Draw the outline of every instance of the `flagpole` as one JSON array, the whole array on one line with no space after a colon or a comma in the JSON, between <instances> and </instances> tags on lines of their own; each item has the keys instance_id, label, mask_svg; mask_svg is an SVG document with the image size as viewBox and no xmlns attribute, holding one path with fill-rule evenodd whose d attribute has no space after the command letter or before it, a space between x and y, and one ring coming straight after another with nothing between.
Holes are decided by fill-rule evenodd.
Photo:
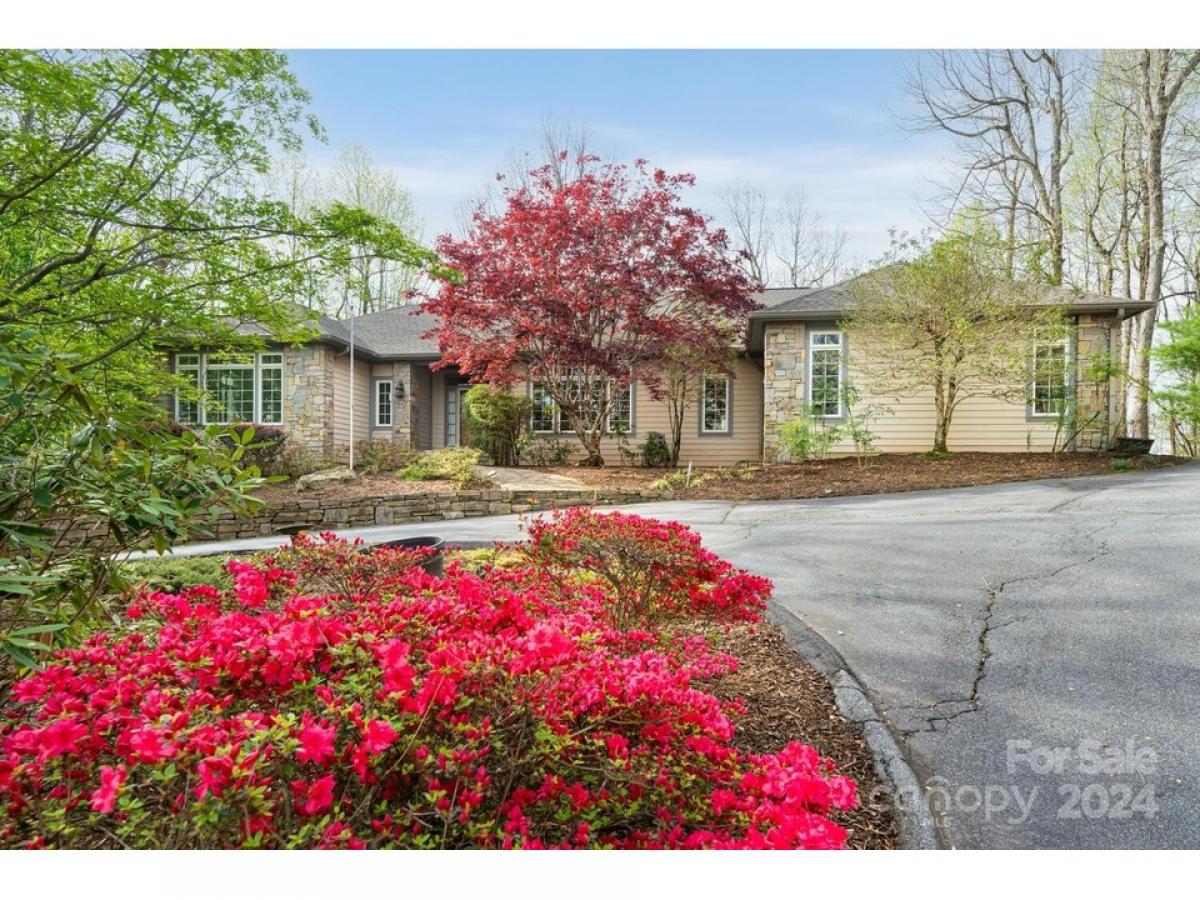
<instances>
[{"instance_id":1,"label":"flagpole","mask_svg":"<svg viewBox=\"0 0 1200 900\"><path fill-rule=\"evenodd\" d=\"M354 473L354 430L355 408L355 362L354 323L355 317L351 306L351 316L349 326L350 339L349 354L349 373L350 377L349 396L349 472Z\"/></svg>"}]
</instances>

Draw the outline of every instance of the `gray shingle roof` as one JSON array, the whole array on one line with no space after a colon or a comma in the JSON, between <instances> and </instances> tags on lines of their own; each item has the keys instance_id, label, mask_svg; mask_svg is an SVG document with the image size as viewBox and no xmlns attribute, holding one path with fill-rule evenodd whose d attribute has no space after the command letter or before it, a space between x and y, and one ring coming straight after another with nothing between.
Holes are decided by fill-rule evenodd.
<instances>
[{"instance_id":1,"label":"gray shingle roof","mask_svg":"<svg viewBox=\"0 0 1200 900\"><path fill-rule=\"evenodd\" d=\"M382 358L433 358L438 356L436 341L423 339L422 335L436 326L436 317L419 311L417 307L409 305L354 317L354 341L357 350L367 355ZM316 331L315 341L332 343L344 347L349 345L351 334L348 320L340 320L321 314L313 321ZM235 330L242 335L269 338L273 332L258 323L242 321L234 325Z\"/></svg>"},{"instance_id":2,"label":"gray shingle roof","mask_svg":"<svg viewBox=\"0 0 1200 900\"><path fill-rule=\"evenodd\" d=\"M851 286L854 279L848 279L837 284L821 288L792 288L770 289L758 292L753 296L761 307L750 314L748 350L762 351L764 322L771 321L838 319L849 313L855 304ZM1064 287L1040 287L1034 303L1040 305L1062 305L1075 312L1124 310L1127 316L1151 307L1152 303L1080 291Z\"/></svg>"},{"instance_id":3,"label":"gray shingle roof","mask_svg":"<svg viewBox=\"0 0 1200 900\"><path fill-rule=\"evenodd\" d=\"M854 307L854 297L850 287L854 279L847 280L824 288L776 288L757 292L753 297L763 307L751 313L751 319L768 319L785 318L794 313L796 319L834 317L847 313ZM1040 305L1064 305L1075 311L1124 308L1131 312L1148 308L1152 303L1080 291L1066 287L1030 287L1039 294L1033 302Z\"/></svg>"},{"instance_id":4,"label":"gray shingle roof","mask_svg":"<svg viewBox=\"0 0 1200 900\"><path fill-rule=\"evenodd\" d=\"M832 313L848 311L853 303L852 298L846 287L850 282L846 281L832 286L820 288L774 288L757 292L752 296L763 308L750 315L754 316L763 312Z\"/></svg>"},{"instance_id":5,"label":"gray shingle roof","mask_svg":"<svg viewBox=\"0 0 1200 900\"><path fill-rule=\"evenodd\" d=\"M348 342L348 331L343 322L322 314L318 316L314 323L318 334L318 340L322 339L343 342ZM273 333L270 329L254 321L236 321L225 319L237 333L246 336L270 338ZM302 317L312 314L297 306L297 313Z\"/></svg>"},{"instance_id":6,"label":"gray shingle roof","mask_svg":"<svg viewBox=\"0 0 1200 900\"><path fill-rule=\"evenodd\" d=\"M436 340L422 336L437 326L437 319L434 315L420 311L418 307L410 305L397 307L355 317L354 322L354 333L356 345L361 345L375 355L383 357L435 357L439 355ZM348 322L337 322L347 339L349 335Z\"/></svg>"}]
</instances>

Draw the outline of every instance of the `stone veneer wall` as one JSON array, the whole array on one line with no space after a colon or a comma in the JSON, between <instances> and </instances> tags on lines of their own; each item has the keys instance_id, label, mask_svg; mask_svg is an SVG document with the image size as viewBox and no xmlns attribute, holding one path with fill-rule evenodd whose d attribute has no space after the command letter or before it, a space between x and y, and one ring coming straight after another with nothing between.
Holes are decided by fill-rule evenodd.
<instances>
[{"instance_id":1,"label":"stone veneer wall","mask_svg":"<svg viewBox=\"0 0 1200 900\"><path fill-rule=\"evenodd\" d=\"M805 405L805 325L801 322L767 323L764 332L763 385L763 445L764 459L768 462L778 461L780 449L778 435L780 426L796 417Z\"/></svg>"},{"instance_id":2,"label":"stone veneer wall","mask_svg":"<svg viewBox=\"0 0 1200 900\"><path fill-rule=\"evenodd\" d=\"M291 348L285 351L283 425L292 437L323 459L330 459L334 453L333 380L330 368L330 351L320 345L313 344L300 348Z\"/></svg>"},{"instance_id":3,"label":"stone veneer wall","mask_svg":"<svg viewBox=\"0 0 1200 900\"><path fill-rule=\"evenodd\" d=\"M484 489L441 493L415 493L351 499L310 499L301 497L281 503L253 517L236 518L230 511L221 512L209 527L214 539L224 540L275 535L285 526L310 525L313 531L334 530L351 527L378 526L416 522L452 520L479 516L520 513L591 504L600 506L636 503L671 498L669 493L592 490L547 490L535 492ZM65 545L91 545L105 543L105 532L79 522L66 534Z\"/></svg>"},{"instance_id":4,"label":"stone veneer wall","mask_svg":"<svg viewBox=\"0 0 1200 900\"><path fill-rule=\"evenodd\" d=\"M218 540L274 535L280 528L299 525L312 525L314 530L333 530L351 527L378 526L428 521L440 521L482 516L519 513L590 504L601 505L617 505L663 499L664 494L648 492L541 490L536 492L484 489L441 493L420 493L349 499L295 499L277 505L255 517L237 519L230 513L222 513L211 529Z\"/></svg>"},{"instance_id":5,"label":"stone veneer wall","mask_svg":"<svg viewBox=\"0 0 1200 900\"><path fill-rule=\"evenodd\" d=\"M417 423L417 399L412 373L413 367L411 363L397 361L393 366L393 405L394 409L392 439L408 447L414 446L413 436ZM403 389L403 399L396 399L396 395Z\"/></svg>"},{"instance_id":6,"label":"stone veneer wall","mask_svg":"<svg viewBox=\"0 0 1200 900\"><path fill-rule=\"evenodd\" d=\"M1118 378L1095 377L1094 369L1099 360L1113 360L1115 331L1119 326L1115 318L1089 315L1079 315L1076 336L1076 382L1075 386L1076 406L1075 417L1081 428L1073 449L1106 449L1117 435L1113 434L1113 405L1120 389Z\"/></svg>"}]
</instances>

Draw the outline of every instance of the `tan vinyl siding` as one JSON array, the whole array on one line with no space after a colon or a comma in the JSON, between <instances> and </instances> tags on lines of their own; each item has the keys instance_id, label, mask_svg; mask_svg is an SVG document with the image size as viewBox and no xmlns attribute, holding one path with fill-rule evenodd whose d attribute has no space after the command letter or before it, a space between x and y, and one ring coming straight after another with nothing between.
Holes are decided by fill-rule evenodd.
<instances>
[{"instance_id":1,"label":"tan vinyl siding","mask_svg":"<svg viewBox=\"0 0 1200 900\"><path fill-rule=\"evenodd\" d=\"M681 436L680 465L685 466L690 462L697 466L729 466L741 461L756 461L761 459L762 423L762 372L753 360L739 359L733 371L731 406L731 433L700 435L700 410L698 404L690 404L686 410ZM648 432L659 431L670 442L668 407L665 400L654 400L645 384L636 383L634 387L633 408L633 433L627 437L627 448L634 449L644 441ZM607 465L622 464L617 438L605 437L600 445ZM582 458L582 447L574 434L567 433L554 436L572 449L571 460ZM528 384L520 384L514 390L528 391Z\"/></svg>"},{"instance_id":2,"label":"tan vinyl siding","mask_svg":"<svg viewBox=\"0 0 1200 900\"><path fill-rule=\"evenodd\" d=\"M948 437L950 451L1035 452L1054 450L1056 419L1029 419L1025 403L981 394L964 398L955 410ZM861 337L851 336L849 343L849 380L861 393L859 408L871 403L887 408L870 428L877 436L875 450L886 453L924 452L932 448L935 429L935 401L932 387L900 396L888 392L885 387L870 384L854 361L873 350ZM844 441L833 448L835 455L854 452L853 442ZM1013 385L1013 395L1023 396L1024 385ZM827 324L813 327L828 330Z\"/></svg>"},{"instance_id":3,"label":"tan vinyl siding","mask_svg":"<svg viewBox=\"0 0 1200 900\"><path fill-rule=\"evenodd\" d=\"M332 359L331 366L333 382L333 420L334 452L340 457L345 456L350 439L350 368L348 355L338 355ZM370 364L357 360L355 365L354 428L354 441L367 438L369 430L369 420Z\"/></svg>"}]
</instances>

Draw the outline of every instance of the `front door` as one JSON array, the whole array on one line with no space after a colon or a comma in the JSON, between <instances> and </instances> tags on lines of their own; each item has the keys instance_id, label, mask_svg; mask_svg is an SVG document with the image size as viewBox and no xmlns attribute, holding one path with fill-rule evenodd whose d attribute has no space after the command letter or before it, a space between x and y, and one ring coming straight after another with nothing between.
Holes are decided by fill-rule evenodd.
<instances>
[{"instance_id":1,"label":"front door","mask_svg":"<svg viewBox=\"0 0 1200 900\"><path fill-rule=\"evenodd\" d=\"M458 407L459 413L458 446L466 447L470 445L470 418L467 414L467 407L465 397L471 385L460 385L457 389Z\"/></svg>"},{"instance_id":2,"label":"front door","mask_svg":"<svg viewBox=\"0 0 1200 900\"><path fill-rule=\"evenodd\" d=\"M447 385L446 396L446 447L469 446L469 438L467 422L463 412L465 408L465 395L471 385L452 385Z\"/></svg>"}]
</instances>

